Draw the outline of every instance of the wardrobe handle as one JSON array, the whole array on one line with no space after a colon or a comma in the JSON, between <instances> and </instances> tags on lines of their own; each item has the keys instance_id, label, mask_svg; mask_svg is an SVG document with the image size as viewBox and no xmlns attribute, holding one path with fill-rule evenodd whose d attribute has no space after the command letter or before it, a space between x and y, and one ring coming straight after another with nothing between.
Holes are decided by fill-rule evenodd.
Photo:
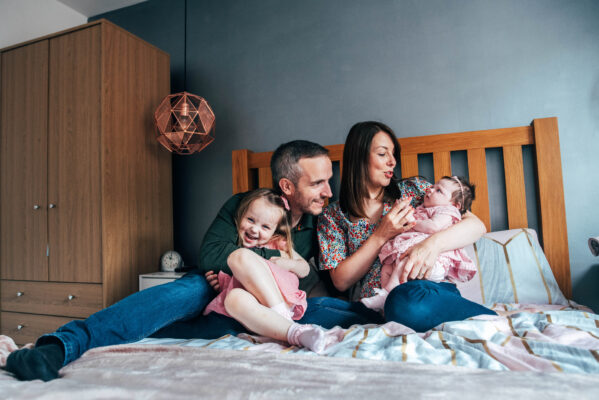
<instances>
[{"instance_id":1,"label":"wardrobe handle","mask_svg":"<svg viewBox=\"0 0 599 400\"><path fill-rule=\"evenodd\" d=\"M17 297L20 297L24 295L24 293L20 291L16 293Z\"/></svg>"},{"instance_id":2,"label":"wardrobe handle","mask_svg":"<svg viewBox=\"0 0 599 400\"><path fill-rule=\"evenodd\" d=\"M50 209L52 209L56 207L56 205L52 203L50 203L49 206Z\"/></svg>"},{"instance_id":3,"label":"wardrobe handle","mask_svg":"<svg viewBox=\"0 0 599 400\"><path fill-rule=\"evenodd\" d=\"M72 300L76 297L74 295L68 295L68 300Z\"/></svg>"},{"instance_id":4,"label":"wardrobe handle","mask_svg":"<svg viewBox=\"0 0 599 400\"><path fill-rule=\"evenodd\" d=\"M18 325L17 326L17 330L22 330L25 326L20 324Z\"/></svg>"},{"instance_id":5,"label":"wardrobe handle","mask_svg":"<svg viewBox=\"0 0 599 400\"><path fill-rule=\"evenodd\" d=\"M39 210L40 208L40 206L36 204L33 206L34 211L35 210Z\"/></svg>"}]
</instances>

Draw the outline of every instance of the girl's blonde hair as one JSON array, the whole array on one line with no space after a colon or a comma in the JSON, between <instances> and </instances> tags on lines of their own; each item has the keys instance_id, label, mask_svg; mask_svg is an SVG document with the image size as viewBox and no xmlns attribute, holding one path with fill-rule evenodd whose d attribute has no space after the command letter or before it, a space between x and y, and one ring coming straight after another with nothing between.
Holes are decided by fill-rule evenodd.
<instances>
[{"instance_id":1,"label":"girl's blonde hair","mask_svg":"<svg viewBox=\"0 0 599 400\"><path fill-rule=\"evenodd\" d=\"M278 236L286 241L286 249L280 251L285 251L292 259L293 247L291 232L291 214L289 210L287 210L286 201L271 189L261 188L249 192L241 201L236 211L235 220L236 227L239 232L239 225L244 215L252 202L260 198L264 199L269 203L277 207L280 211L281 215L272 239ZM238 245L242 246L241 238L238 237Z\"/></svg>"}]
</instances>

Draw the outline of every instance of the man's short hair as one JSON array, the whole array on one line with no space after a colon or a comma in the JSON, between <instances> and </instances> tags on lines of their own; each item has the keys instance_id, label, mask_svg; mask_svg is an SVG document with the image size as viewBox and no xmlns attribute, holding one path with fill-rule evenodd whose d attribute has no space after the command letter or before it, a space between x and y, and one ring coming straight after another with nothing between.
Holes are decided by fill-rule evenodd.
<instances>
[{"instance_id":1,"label":"man's short hair","mask_svg":"<svg viewBox=\"0 0 599 400\"><path fill-rule=\"evenodd\" d=\"M283 178L288 179L296 185L303 172L298 163L301 158L311 158L324 155L328 156L328 150L322 146L316 143L304 140L295 140L280 145L274 152L271 158L271 170L273 178L273 186L277 191L280 190L279 185L279 181Z\"/></svg>"}]
</instances>

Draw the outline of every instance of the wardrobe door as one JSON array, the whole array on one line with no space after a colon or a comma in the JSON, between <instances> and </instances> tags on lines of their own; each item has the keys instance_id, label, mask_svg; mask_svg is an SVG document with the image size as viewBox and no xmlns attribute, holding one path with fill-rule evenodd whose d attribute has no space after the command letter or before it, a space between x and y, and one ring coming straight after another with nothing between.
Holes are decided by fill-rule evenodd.
<instances>
[{"instance_id":1,"label":"wardrobe door","mask_svg":"<svg viewBox=\"0 0 599 400\"><path fill-rule=\"evenodd\" d=\"M49 125L48 146L48 225L50 249L49 268L49 281L74 282L101 282L101 272L100 157L101 153L100 116L101 86L100 53L100 25L90 27L50 39Z\"/></svg>"},{"instance_id":2,"label":"wardrobe door","mask_svg":"<svg viewBox=\"0 0 599 400\"><path fill-rule=\"evenodd\" d=\"M1 102L0 185L0 246L1 278L6 279L44 281L48 279L47 237L47 163L48 41L46 40L3 52L1 62Z\"/></svg>"}]
</instances>

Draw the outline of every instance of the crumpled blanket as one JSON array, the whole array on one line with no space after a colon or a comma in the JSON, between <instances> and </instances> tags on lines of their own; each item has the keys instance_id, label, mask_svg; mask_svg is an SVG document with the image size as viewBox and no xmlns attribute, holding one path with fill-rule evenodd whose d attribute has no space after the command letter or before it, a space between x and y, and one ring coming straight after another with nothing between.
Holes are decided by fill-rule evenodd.
<instances>
[{"instance_id":1,"label":"crumpled blanket","mask_svg":"<svg viewBox=\"0 0 599 400\"><path fill-rule=\"evenodd\" d=\"M41 382L19 382L6 372L0 372L0 392L3 398L167 398L171 400L188 396L207 398L327 398L362 399L376 389L376 396L412 393L409 388L417 388L413 395L427 393L431 396L453 395L463 398L493 398L493 392L505 396L508 390L517 398L559 398L566 394L572 398L599 398L599 316L585 309L554 305L496 304L493 308L509 315L499 316L479 316L463 321L446 322L422 334L394 322L381 325L356 325L346 330L342 341L326 350L322 357L307 350L254 335L224 336L215 340L195 339L145 339L134 344L105 347L89 350L80 359L60 369L61 379L45 384ZM14 343L4 336L3 355L17 348ZM502 371L519 371L512 375L501 375ZM380 388L367 379L381 381ZM328 393L319 382L332 388ZM388 380L388 385L383 385L383 376ZM315 386L323 392L313 392ZM47 393L49 387L55 396Z\"/></svg>"},{"instance_id":2,"label":"crumpled blanket","mask_svg":"<svg viewBox=\"0 0 599 400\"><path fill-rule=\"evenodd\" d=\"M11 352L18 350L19 348L15 343L13 339L9 337L4 335L0 335L0 368L6 366L6 360ZM34 344L30 343L22 347L25 348L32 348Z\"/></svg>"}]
</instances>

